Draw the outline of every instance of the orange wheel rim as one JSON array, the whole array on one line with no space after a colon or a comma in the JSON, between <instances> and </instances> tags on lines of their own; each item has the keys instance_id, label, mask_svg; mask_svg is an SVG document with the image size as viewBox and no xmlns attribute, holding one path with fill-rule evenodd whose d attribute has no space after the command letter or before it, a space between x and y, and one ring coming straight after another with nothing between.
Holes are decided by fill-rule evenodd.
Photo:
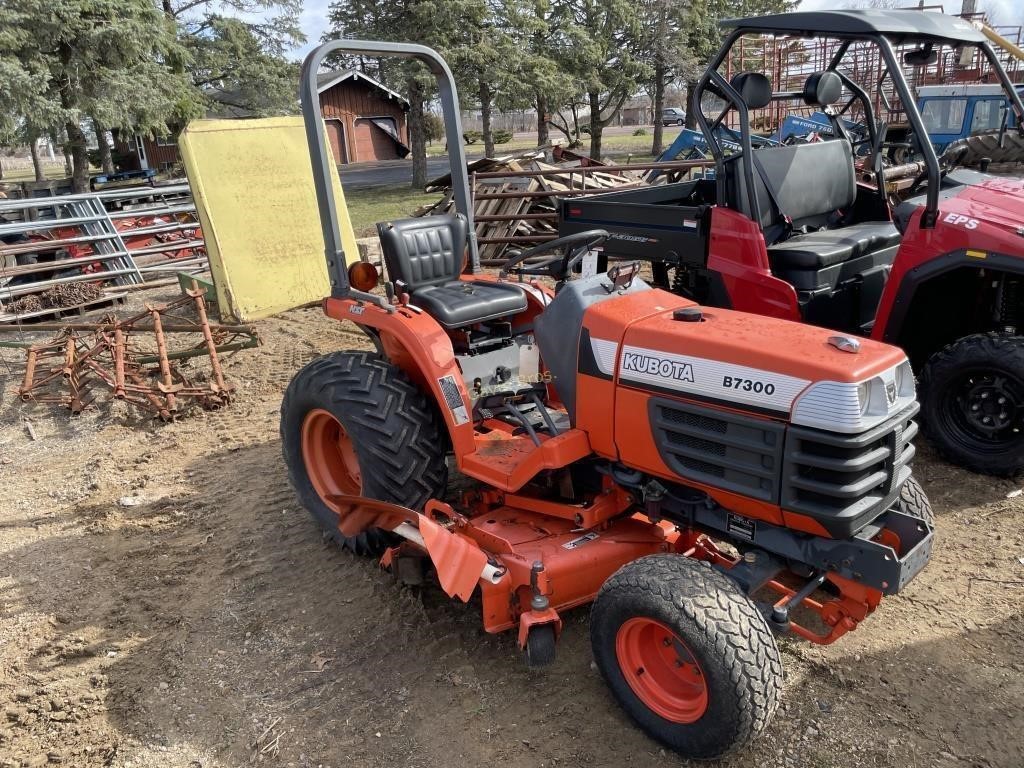
<instances>
[{"instance_id":1,"label":"orange wheel rim","mask_svg":"<svg viewBox=\"0 0 1024 768\"><path fill-rule=\"evenodd\" d=\"M634 693L648 709L670 722L686 724L695 722L703 716L708 706L708 688L699 662L683 641L670 629L659 621L643 617L635 617L621 624L616 636L616 656L624 678Z\"/></svg>"},{"instance_id":2,"label":"orange wheel rim","mask_svg":"<svg viewBox=\"0 0 1024 768\"><path fill-rule=\"evenodd\" d=\"M304 418L301 430L301 448L304 465L311 484L326 505L338 512L336 506L328 501L329 497L336 495L362 495L362 483L359 462L351 438L334 415L324 409L316 409L309 412Z\"/></svg>"}]
</instances>

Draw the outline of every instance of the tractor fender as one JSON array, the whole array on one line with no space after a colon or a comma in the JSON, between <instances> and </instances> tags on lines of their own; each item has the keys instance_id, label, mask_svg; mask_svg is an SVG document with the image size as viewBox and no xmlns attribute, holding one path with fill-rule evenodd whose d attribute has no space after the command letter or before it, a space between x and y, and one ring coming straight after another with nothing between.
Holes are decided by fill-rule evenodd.
<instances>
[{"instance_id":1,"label":"tractor fender","mask_svg":"<svg viewBox=\"0 0 1024 768\"><path fill-rule=\"evenodd\" d=\"M377 305L352 299L324 299L324 311L327 316L340 321L350 321L362 327L373 329L381 352L407 375L414 384L433 399L446 427L456 456L462 457L476 450L472 417L473 404L463 382L450 339L438 322L426 313L402 306L386 309Z\"/></svg>"}]
</instances>

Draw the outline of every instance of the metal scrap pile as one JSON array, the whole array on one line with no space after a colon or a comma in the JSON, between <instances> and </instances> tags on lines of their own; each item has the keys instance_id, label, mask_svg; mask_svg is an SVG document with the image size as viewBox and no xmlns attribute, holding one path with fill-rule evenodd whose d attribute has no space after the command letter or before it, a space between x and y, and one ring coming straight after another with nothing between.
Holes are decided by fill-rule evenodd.
<instances>
[{"instance_id":1,"label":"metal scrap pile","mask_svg":"<svg viewBox=\"0 0 1024 768\"><path fill-rule=\"evenodd\" d=\"M6 305L5 309L16 314L36 313L49 308L68 307L85 304L99 298L103 293L102 287L95 283L68 283L55 285L50 289L38 294L30 294L22 297Z\"/></svg>"},{"instance_id":2,"label":"metal scrap pile","mask_svg":"<svg viewBox=\"0 0 1024 768\"><path fill-rule=\"evenodd\" d=\"M86 309L102 302L113 303L122 299L124 291L165 274L183 271L191 273L207 269L208 263L196 209L187 183L40 198L6 199L0 201L0 324L49 314L62 315L52 309ZM73 285L89 286L88 295L58 290Z\"/></svg>"},{"instance_id":3,"label":"metal scrap pile","mask_svg":"<svg viewBox=\"0 0 1024 768\"><path fill-rule=\"evenodd\" d=\"M216 408L229 402L233 387L224 381L219 354L257 346L259 339L254 329L248 326L213 325L209 323L202 291L197 289L180 299L159 307L147 306L146 311L126 319L110 317L100 323L69 324L60 328L56 336L48 342L28 346L25 374L18 393L23 401L58 404L78 413L95 400L94 387L109 390L113 398L152 412L164 420L172 420L185 400L192 400L207 408ZM208 380L201 382L188 379L176 361L204 356L209 358L210 372ZM194 308L198 321L175 313L188 305ZM186 343L179 346L168 342L176 338L187 338Z\"/></svg>"}]
</instances>

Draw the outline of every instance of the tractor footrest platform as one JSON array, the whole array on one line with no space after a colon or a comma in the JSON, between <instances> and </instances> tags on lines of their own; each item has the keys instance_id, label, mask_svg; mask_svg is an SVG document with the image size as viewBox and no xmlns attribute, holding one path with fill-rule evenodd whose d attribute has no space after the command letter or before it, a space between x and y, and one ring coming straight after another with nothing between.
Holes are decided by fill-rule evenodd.
<instances>
[{"instance_id":1,"label":"tractor footrest platform","mask_svg":"<svg viewBox=\"0 0 1024 768\"><path fill-rule=\"evenodd\" d=\"M497 431L475 436L477 449L463 458L460 468L463 473L507 492L517 491L541 471L564 467L589 455L592 451L586 434L580 430L572 429L553 437L543 439L538 447L530 437L523 435L511 435Z\"/></svg>"}]
</instances>

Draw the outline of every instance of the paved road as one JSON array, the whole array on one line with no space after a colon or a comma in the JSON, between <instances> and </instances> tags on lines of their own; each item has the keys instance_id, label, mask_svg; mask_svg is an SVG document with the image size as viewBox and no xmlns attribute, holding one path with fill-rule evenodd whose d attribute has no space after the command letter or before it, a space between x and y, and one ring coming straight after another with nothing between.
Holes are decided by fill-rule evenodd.
<instances>
[{"instance_id":1,"label":"paved road","mask_svg":"<svg viewBox=\"0 0 1024 768\"><path fill-rule=\"evenodd\" d=\"M339 167L341 181L345 189L357 189L383 185L394 186L411 183L412 175L412 167L411 160L395 160L345 165ZM427 172L428 180L449 172L449 161L447 156L427 158Z\"/></svg>"}]
</instances>

